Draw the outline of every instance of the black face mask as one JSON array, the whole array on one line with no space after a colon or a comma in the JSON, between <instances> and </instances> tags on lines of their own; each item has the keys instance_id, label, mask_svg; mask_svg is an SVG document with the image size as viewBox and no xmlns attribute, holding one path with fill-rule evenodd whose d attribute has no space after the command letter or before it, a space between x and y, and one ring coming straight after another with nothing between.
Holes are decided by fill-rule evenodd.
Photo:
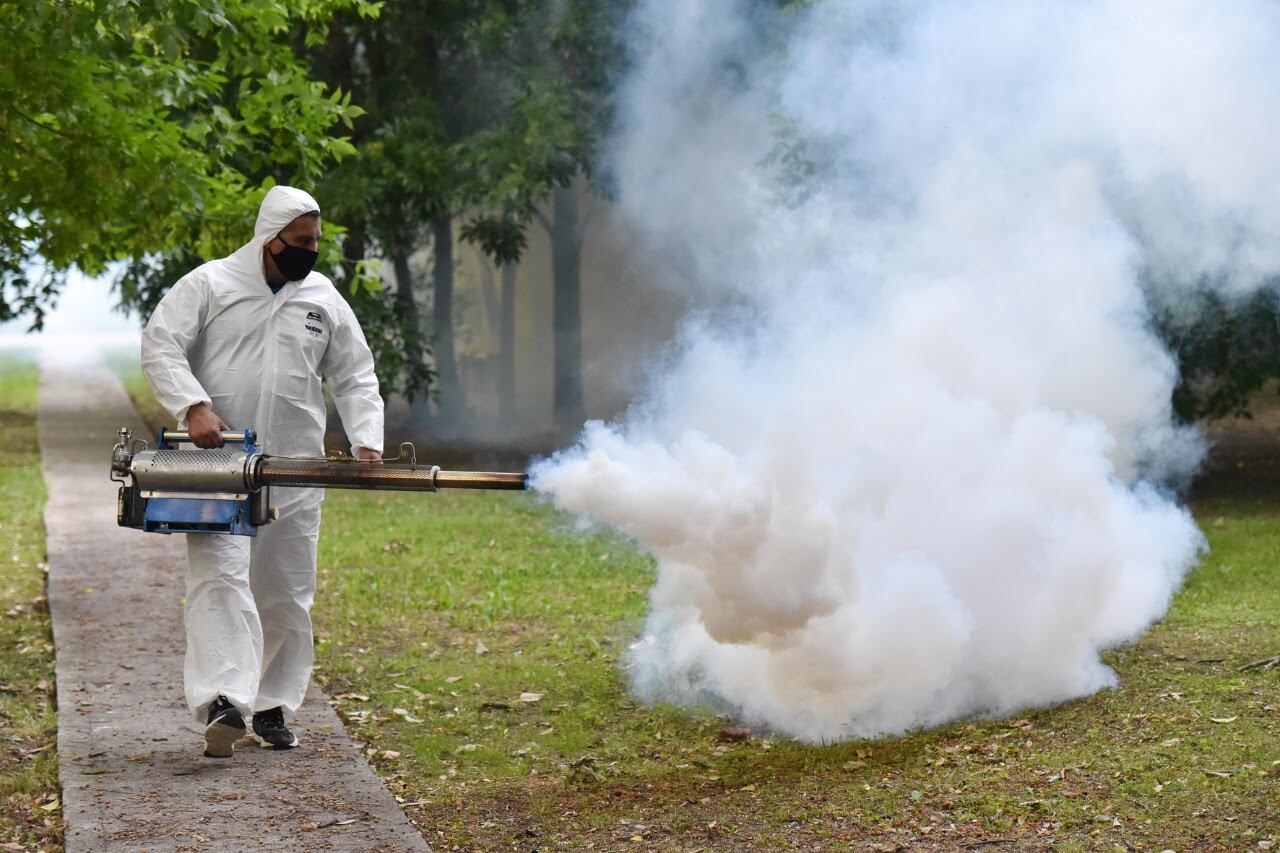
<instances>
[{"instance_id":1,"label":"black face mask","mask_svg":"<svg viewBox=\"0 0 1280 853\"><path fill-rule=\"evenodd\" d=\"M285 247L279 252L271 252L271 257L277 268L287 281L301 281L311 272L318 257L318 252L291 245L279 238Z\"/></svg>"}]
</instances>

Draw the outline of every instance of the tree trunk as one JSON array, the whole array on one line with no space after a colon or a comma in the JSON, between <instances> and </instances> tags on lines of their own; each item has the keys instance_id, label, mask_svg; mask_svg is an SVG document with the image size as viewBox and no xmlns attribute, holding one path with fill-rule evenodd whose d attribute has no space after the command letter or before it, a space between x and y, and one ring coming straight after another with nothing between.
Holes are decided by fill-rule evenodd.
<instances>
[{"instance_id":1,"label":"tree trunk","mask_svg":"<svg viewBox=\"0 0 1280 853\"><path fill-rule=\"evenodd\" d=\"M575 185L557 188L553 191L553 215L550 230L552 249L554 358L553 409L557 430L568 431L579 429L585 419L582 376L581 313L581 237L578 225L578 201Z\"/></svg>"},{"instance_id":2,"label":"tree trunk","mask_svg":"<svg viewBox=\"0 0 1280 853\"><path fill-rule=\"evenodd\" d=\"M475 252L480 274L481 293L485 311L485 319L486 329L491 332L496 329L499 322L499 297L497 293L493 266L488 257L483 251L477 248Z\"/></svg>"},{"instance_id":3,"label":"tree trunk","mask_svg":"<svg viewBox=\"0 0 1280 853\"><path fill-rule=\"evenodd\" d=\"M432 220L434 260L433 275L433 305L432 318L433 348L437 375L438 409L441 420L448 421L454 420L461 414L462 398L456 363L452 330L454 270L452 220L451 214L442 214Z\"/></svg>"},{"instance_id":4,"label":"tree trunk","mask_svg":"<svg viewBox=\"0 0 1280 853\"><path fill-rule=\"evenodd\" d=\"M405 334L405 359L415 364L422 362L423 350L420 339L422 331L418 307L415 298L408 257L403 251L396 251L391 257L396 281L396 299L397 309L401 315Z\"/></svg>"},{"instance_id":5,"label":"tree trunk","mask_svg":"<svg viewBox=\"0 0 1280 853\"><path fill-rule=\"evenodd\" d=\"M405 360L412 365L419 365L423 362L424 350L421 337L423 332L419 309L416 301L408 256L402 249L392 253L391 258L396 281L396 303L405 333ZM423 426L428 414L427 401L424 395L419 394L410 397L410 421L415 429Z\"/></svg>"},{"instance_id":6,"label":"tree trunk","mask_svg":"<svg viewBox=\"0 0 1280 853\"><path fill-rule=\"evenodd\" d=\"M504 424L509 424L515 415L515 301L516 267L513 263L502 265L499 322L499 358L497 374L497 387L500 417Z\"/></svg>"}]
</instances>

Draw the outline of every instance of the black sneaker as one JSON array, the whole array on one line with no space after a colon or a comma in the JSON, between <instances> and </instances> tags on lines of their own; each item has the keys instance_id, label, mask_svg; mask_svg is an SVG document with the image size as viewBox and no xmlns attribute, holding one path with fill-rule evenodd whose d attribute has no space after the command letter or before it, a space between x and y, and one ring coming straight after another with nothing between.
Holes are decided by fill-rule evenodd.
<instances>
[{"instance_id":1,"label":"black sneaker","mask_svg":"<svg viewBox=\"0 0 1280 853\"><path fill-rule=\"evenodd\" d=\"M298 738L286 727L282 707L278 707L268 710L254 713L252 720L253 736L262 747L273 749L290 749L298 745Z\"/></svg>"},{"instance_id":2,"label":"black sneaker","mask_svg":"<svg viewBox=\"0 0 1280 853\"><path fill-rule=\"evenodd\" d=\"M205 749L204 753L205 757L224 758L232 756L235 742L244 736L246 727L242 715L223 695L219 695L210 706L205 734Z\"/></svg>"}]
</instances>

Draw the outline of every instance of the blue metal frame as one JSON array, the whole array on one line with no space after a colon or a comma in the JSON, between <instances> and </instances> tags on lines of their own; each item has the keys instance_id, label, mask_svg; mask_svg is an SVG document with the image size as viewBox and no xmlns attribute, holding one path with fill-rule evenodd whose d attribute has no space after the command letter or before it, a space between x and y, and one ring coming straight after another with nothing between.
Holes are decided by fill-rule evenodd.
<instances>
[{"instance_id":1,"label":"blue metal frame","mask_svg":"<svg viewBox=\"0 0 1280 853\"><path fill-rule=\"evenodd\" d=\"M259 528L252 521L252 497L239 500L208 498L166 498L146 498L141 529L148 532L167 533L225 534L255 536ZM238 440L243 444L246 454L258 452L255 430L246 429ZM157 440L157 450L177 449L174 443L168 440L165 428L161 428Z\"/></svg>"},{"instance_id":2,"label":"blue metal frame","mask_svg":"<svg viewBox=\"0 0 1280 853\"><path fill-rule=\"evenodd\" d=\"M234 500L192 498L148 498L146 504L141 530L149 532L168 533L192 533L223 534L255 536L258 528L251 521L250 499Z\"/></svg>"}]
</instances>

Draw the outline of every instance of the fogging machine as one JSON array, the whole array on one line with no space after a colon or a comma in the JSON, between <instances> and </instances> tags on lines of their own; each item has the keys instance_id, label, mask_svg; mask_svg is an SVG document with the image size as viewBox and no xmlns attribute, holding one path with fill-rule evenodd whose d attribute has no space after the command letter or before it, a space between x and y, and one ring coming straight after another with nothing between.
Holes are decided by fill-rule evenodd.
<instances>
[{"instance_id":1,"label":"fogging machine","mask_svg":"<svg viewBox=\"0 0 1280 853\"><path fill-rule=\"evenodd\" d=\"M111 479L121 484L118 494L118 525L157 533L213 533L251 536L277 516L270 497L272 488L332 488L432 492L442 489L526 490L526 473L445 471L434 465L418 465L412 444L402 444L400 457L378 462L359 461L349 458L296 458L263 454L253 429L222 433L222 449L188 449L178 446L191 442L188 432L161 428L154 451L144 440L133 440L128 429L122 427L112 455Z\"/></svg>"}]
</instances>

